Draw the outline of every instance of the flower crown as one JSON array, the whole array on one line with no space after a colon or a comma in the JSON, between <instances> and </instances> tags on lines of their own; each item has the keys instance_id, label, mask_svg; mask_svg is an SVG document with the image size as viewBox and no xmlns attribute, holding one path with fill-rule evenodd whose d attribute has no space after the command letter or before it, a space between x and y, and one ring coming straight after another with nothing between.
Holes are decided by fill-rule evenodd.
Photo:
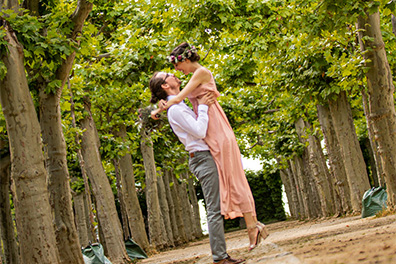
<instances>
[{"instance_id":1,"label":"flower crown","mask_svg":"<svg viewBox=\"0 0 396 264\"><path fill-rule=\"evenodd\" d=\"M193 46L192 45L190 49L186 48L182 54L176 56L172 55L168 57L168 61L175 64L189 58L195 53L197 53L197 49Z\"/></svg>"}]
</instances>

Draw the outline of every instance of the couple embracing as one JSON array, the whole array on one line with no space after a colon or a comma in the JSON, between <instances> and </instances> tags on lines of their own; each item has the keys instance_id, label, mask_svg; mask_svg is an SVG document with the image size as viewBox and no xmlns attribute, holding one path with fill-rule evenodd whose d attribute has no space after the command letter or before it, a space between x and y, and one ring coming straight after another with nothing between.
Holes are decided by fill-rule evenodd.
<instances>
[{"instance_id":1,"label":"couple embracing","mask_svg":"<svg viewBox=\"0 0 396 264\"><path fill-rule=\"evenodd\" d=\"M261 222L257 221L254 199L244 172L239 148L233 131L223 110L216 99L220 95L217 90L215 82L211 72L199 64L200 57L195 48L184 42L172 51L168 60L174 65L175 69L182 72L186 75L194 73L184 89L180 91L181 81L173 75L165 72L156 72L150 80L151 103L158 103L159 108L151 113L154 119L160 111L167 110L168 120L174 132L183 144L190 157L189 162L189 168L201 183L207 208L207 218L211 251L214 263L226 264L233 263L242 263L246 260L232 258L227 254L224 234L223 219L232 219L243 216L246 223L249 240L249 252L257 246L261 239L265 239L268 235L267 229ZM187 97L193 106L193 111L182 101Z\"/></svg>"}]
</instances>

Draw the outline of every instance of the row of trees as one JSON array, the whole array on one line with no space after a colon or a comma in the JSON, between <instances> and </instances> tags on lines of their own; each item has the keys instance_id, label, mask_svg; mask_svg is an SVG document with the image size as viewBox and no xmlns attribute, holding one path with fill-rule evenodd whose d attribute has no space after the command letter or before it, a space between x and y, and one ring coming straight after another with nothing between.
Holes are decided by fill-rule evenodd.
<instances>
[{"instance_id":1,"label":"row of trees","mask_svg":"<svg viewBox=\"0 0 396 264\"><path fill-rule=\"evenodd\" d=\"M393 58L395 37L392 33L391 14L394 4L380 1L270 1L155 1L66 1L65 2L15 1L1 1L0 82L0 98L3 114L0 118L2 193L5 209L2 213L1 229L7 263L17 263L20 254L21 263L83 263L80 246L99 237L112 263L129 263L123 240L130 236L146 250L160 249L185 242L201 236L196 197L191 176L187 172L185 153L167 126L148 119L147 109L136 111L146 105L149 97L148 81L155 70L172 70L165 57L173 47L186 40L198 47L204 65L213 71L219 89L224 96L219 98L236 133L243 155L262 159L266 175L280 175L286 191L292 216L296 218L310 218L360 212L362 193L372 186L387 186L390 208L396 204L396 181L394 166L393 134L395 123L393 78L387 58ZM368 139L372 162L366 164L360 146L364 139ZM12 179L12 204L7 205L10 166ZM11 209L14 205L18 243L15 239ZM147 204L139 202L141 188L145 190Z\"/></svg>"}]
</instances>

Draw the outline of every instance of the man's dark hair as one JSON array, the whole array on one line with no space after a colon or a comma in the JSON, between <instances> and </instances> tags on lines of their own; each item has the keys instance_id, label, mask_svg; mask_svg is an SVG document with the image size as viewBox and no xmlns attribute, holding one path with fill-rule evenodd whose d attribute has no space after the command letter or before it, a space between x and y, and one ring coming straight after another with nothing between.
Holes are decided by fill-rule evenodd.
<instances>
[{"instance_id":1,"label":"man's dark hair","mask_svg":"<svg viewBox=\"0 0 396 264\"><path fill-rule=\"evenodd\" d=\"M149 86L151 93L151 97L150 102L152 103L156 103L160 100L162 99L166 100L168 95L167 95L166 91L162 88L162 84L166 83L165 82L165 80L161 78L157 77L158 73L157 71L150 80L149 85Z\"/></svg>"}]
</instances>

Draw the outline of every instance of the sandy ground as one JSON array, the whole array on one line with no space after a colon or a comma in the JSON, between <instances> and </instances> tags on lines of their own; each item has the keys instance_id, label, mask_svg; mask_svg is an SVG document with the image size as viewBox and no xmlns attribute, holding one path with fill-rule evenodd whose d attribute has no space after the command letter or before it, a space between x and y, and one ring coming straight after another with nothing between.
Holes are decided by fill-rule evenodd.
<instances>
[{"instance_id":1,"label":"sandy ground","mask_svg":"<svg viewBox=\"0 0 396 264\"><path fill-rule=\"evenodd\" d=\"M247 249L248 241L246 230L237 231L226 234L227 248L230 255L235 258L246 258L246 264L260 263L273 264L297 264L301 263L314 264L334 264L371 263L396 264L396 214L384 217L371 217L362 219L360 216L322 219L313 221L285 221L267 225L270 235L267 239L261 242L259 246L249 253ZM190 243L185 247L161 252L137 263L162 264L166 263L181 264L193 263L200 264L212 263L208 237L201 240Z\"/></svg>"}]
</instances>

